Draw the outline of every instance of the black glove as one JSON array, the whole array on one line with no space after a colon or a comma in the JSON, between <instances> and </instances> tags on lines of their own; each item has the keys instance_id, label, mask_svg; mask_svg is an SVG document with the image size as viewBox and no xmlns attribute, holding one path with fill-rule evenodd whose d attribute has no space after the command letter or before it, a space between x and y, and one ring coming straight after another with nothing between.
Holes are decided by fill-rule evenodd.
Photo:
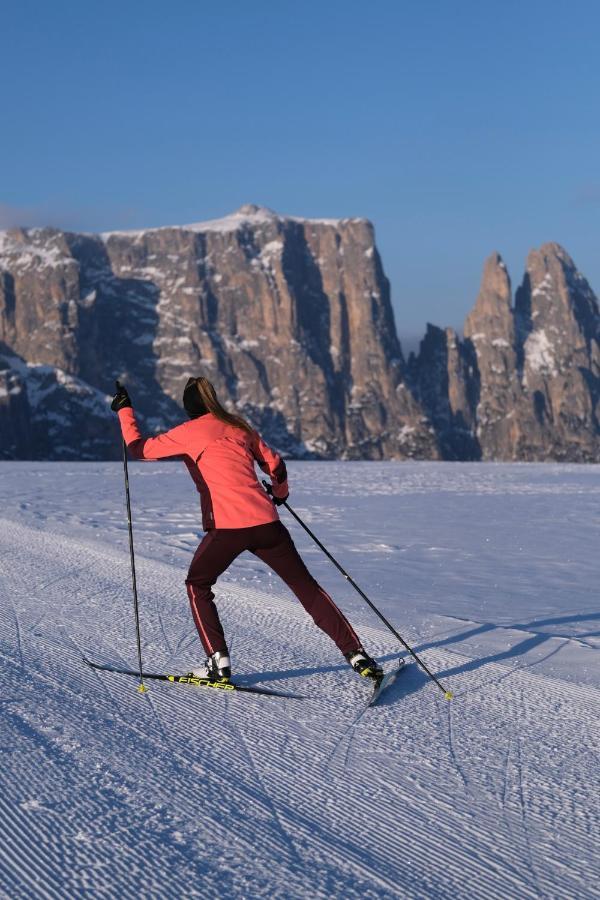
<instances>
[{"instance_id":1,"label":"black glove","mask_svg":"<svg viewBox=\"0 0 600 900\"><path fill-rule=\"evenodd\" d=\"M131 408L132 404L126 388L117 381L116 382L116 392L111 403L111 409L117 413L120 409Z\"/></svg>"},{"instance_id":2,"label":"black glove","mask_svg":"<svg viewBox=\"0 0 600 900\"><path fill-rule=\"evenodd\" d=\"M285 497L281 498L276 497L273 493L272 486L267 482L263 479L262 483L266 492L270 497L275 505L278 506L285 504L289 497L289 492Z\"/></svg>"}]
</instances>

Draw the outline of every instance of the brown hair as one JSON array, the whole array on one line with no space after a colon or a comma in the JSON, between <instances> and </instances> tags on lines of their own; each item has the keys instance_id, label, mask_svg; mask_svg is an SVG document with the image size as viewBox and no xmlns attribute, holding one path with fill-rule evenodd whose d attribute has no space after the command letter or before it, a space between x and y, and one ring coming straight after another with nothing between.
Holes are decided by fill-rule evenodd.
<instances>
[{"instance_id":1,"label":"brown hair","mask_svg":"<svg viewBox=\"0 0 600 900\"><path fill-rule=\"evenodd\" d=\"M249 433L253 433L253 430L249 423L241 416L229 412L222 406L217 397L214 387L210 381L204 377L195 378L195 385L198 391L201 401L209 412L222 422L241 429Z\"/></svg>"}]
</instances>

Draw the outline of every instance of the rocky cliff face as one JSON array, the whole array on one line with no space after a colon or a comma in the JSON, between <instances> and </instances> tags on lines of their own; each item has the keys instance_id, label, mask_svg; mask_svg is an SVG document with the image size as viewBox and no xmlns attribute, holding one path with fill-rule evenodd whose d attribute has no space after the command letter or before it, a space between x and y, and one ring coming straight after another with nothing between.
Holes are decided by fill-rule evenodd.
<instances>
[{"instance_id":1,"label":"rocky cliff face","mask_svg":"<svg viewBox=\"0 0 600 900\"><path fill-rule=\"evenodd\" d=\"M411 353L408 369L411 388L415 397L427 412L435 431L442 457L451 460L478 459L480 455L479 447L474 436L475 414L473 392L475 383L471 348L460 341L455 331L450 328L442 329L429 324L417 358Z\"/></svg>"},{"instance_id":2,"label":"rocky cliff face","mask_svg":"<svg viewBox=\"0 0 600 900\"><path fill-rule=\"evenodd\" d=\"M372 226L365 220L304 220L285 218L258 207L245 207L227 219L185 227L99 235L67 234L53 229L14 230L0 235L0 453L6 457L95 458L117 455L119 447L113 416L105 403L117 377L128 385L146 430L156 431L180 422L182 388L190 374L206 374L224 400L233 402L278 448L297 456L364 458L437 457L437 441L425 414L405 382L405 367L395 330L387 283L375 245Z\"/></svg>"},{"instance_id":3,"label":"rocky cliff face","mask_svg":"<svg viewBox=\"0 0 600 900\"><path fill-rule=\"evenodd\" d=\"M0 231L0 457L94 459L119 455L116 421L107 404L116 377L128 385L147 432L162 430L182 420L181 393L189 374L207 374L222 397L244 413L274 445L290 455L326 458L399 458L600 460L600 316L595 295L566 252L555 243L530 253L526 273L513 305L509 274L499 254L492 254L485 263L479 295L460 338L453 330L429 326L419 352L405 364L395 330L387 282L374 241L373 228L367 220L300 220L250 206L222 220L184 227L95 235L76 234L47 229Z\"/></svg>"},{"instance_id":4,"label":"rocky cliff face","mask_svg":"<svg viewBox=\"0 0 600 900\"><path fill-rule=\"evenodd\" d=\"M473 411L474 433L482 458L494 458L507 455L504 448L515 446L517 438L514 411L521 394L517 368L514 313L512 307L511 282L505 265L499 254L494 253L486 260L479 293L474 307L466 319L464 329L465 345L469 351L473 362L472 379L472 394L475 398Z\"/></svg>"},{"instance_id":5,"label":"rocky cliff face","mask_svg":"<svg viewBox=\"0 0 600 900\"><path fill-rule=\"evenodd\" d=\"M540 250L529 253L526 275L516 297L517 362L523 394L519 410L520 432L515 452L522 459L565 459L586 461L600 458L600 432L598 420L600 388L600 318L597 300L585 278L579 273L569 255L558 244L546 244Z\"/></svg>"},{"instance_id":6,"label":"rocky cliff face","mask_svg":"<svg viewBox=\"0 0 600 900\"><path fill-rule=\"evenodd\" d=\"M458 451L460 458L593 461L600 461L600 427L598 419L600 391L600 319L598 303L590 287L566 252L557 244L549 243L529 254L525 276L512 306L510 279L500 255L494 254L486 260L480 292L464 327L464 341L458 342L459 352L450 350L457 342L456 337L437 329L437 364L442 376L433 376L431 339L423 341L418 357L409 361L413 388L441 435L450 435L442 443L444 455L454 459L457 430L451 416L460 411L460 428L466 425L473 442L463 441ZM449 361L463 357L459 366ZM429 380L429 392L420 386Z\"/></svg>"}]
</instances>

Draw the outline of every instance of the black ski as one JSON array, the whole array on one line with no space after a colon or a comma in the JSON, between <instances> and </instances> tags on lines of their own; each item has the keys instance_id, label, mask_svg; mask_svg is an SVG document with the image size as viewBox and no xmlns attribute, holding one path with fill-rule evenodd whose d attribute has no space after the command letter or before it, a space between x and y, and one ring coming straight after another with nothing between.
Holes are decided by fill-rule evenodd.
<instances>
[{"instance_id":1,"label":"black ski","mask_svg":"<svg viewBox=\"0 0 600 900\"><path fill-rule=\"evenodd\" d=\"M367 708L376 705L382 694L385 690L391 686L405 665L404 659L399 659L396 664L395 668L381 677L376 683L371 696L367 704Z\"/></svg>"},{"instance_id":2,"label":"black ski","mask_svg":"<svg viewBox=\"0 0 600 900\"><path fill-rule=\"evenodd\" d=\"M304 697L290 693L280 692L264 688L243 685L233 682L217 682L207 678L198 677L190 674L186 675L165 674L142 672L143 679L165 681L177 684L183 684L225 692L238 692L292 699L305 699ZM95 669L139 678L139 671L118 668L110 665L105 665L93 662L83 657L85 663Z\"/></svg>"}]
</instances>

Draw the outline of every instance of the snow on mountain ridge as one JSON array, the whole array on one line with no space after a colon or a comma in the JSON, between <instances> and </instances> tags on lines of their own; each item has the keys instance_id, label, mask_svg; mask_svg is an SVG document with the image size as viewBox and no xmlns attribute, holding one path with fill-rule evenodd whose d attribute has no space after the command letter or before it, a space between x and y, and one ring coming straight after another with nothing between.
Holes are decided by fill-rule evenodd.
<instances>
[{"instance_id":1,"label":"snow on mountain ridge","mask_svg":"<svg viewBox=\"0 0 600 900\"><path fill-rule=\"evenodd\" d=\"M352 217L330 218L296 216L279 213L267 207L251 204L245 204L231 213L219 218L184 224L177 224L128 229L112 229L100 232L76 232L90 237L97 236L105 241L114 236L125 236L134 237L161 231L178 230L200 233L223 233L234 232L244 226L254 227L263 224L292 222L309 225L322 225L336 228L344 223L369 222L365 217ZM11 232L20 231L29 236L41 235L46 232L65 233L75 233L68 230L64 231L53 226L35 226L30 228L19 226L18 228L0 229L0 255L8 249L17 249L20 245L11 238Z\"/></svg>"},{"instance_id":2,"label":"snow on mountain ridge","mask_svg":"<svg viewBox=\"0 0 600 900\"><path fill-rule=\"evenodd\" d=\"M271 224L275 222L293 222L310 225L324 225L338 228L342 222L363 222L368 220L361 217L339 218L311 218L294 216L277 213L269 208L252 204L245 204L232 213L221 218L196 222L188 224L161 226L140 229L124 230L114 230L101 233L102 240L106 240L115 235L140 236L149 232L177 229L199 233L224 233L233 232L245 226L255 227L264 224Z\"/></svg>"}]
</instances>

